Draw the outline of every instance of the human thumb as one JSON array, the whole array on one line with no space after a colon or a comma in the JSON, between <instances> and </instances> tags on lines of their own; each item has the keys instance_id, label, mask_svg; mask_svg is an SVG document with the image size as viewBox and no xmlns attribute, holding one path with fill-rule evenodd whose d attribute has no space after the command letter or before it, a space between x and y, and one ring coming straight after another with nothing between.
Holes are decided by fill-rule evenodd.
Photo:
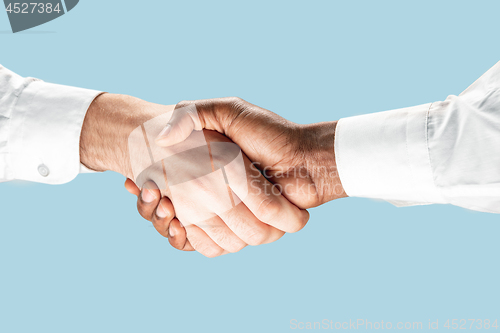
<instances>
[{"instance_id":1,"label":"human thumb","mask_svg":"<svg viewBox=\"0 0 500 333\"><path fill-rule=\"evenodd\" d=\"M172 116L167 124L155 139L155 143L159 146L166 147L174 145L187 139L194 130L201 130L202 128L195 105L188 105L188 106L174 110Z\"/></svg>"}]
</instances>

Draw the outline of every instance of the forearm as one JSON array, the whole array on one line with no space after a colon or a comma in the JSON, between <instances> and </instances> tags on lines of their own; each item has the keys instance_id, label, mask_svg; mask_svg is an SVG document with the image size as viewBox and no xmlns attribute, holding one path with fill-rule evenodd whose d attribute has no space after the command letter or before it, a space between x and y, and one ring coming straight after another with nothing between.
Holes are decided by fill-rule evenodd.
<instances>
[{"instance_id":1,"label":"forearm","mask_svg":"<svg viewBox=\"0 0 500 333\"><path fill-rule=\"evenodd\" d=\"M81 163L93 170L100 171L114 171L132 179L132 173L128 148L128 139L131 132L136 128L148 120L165 113L173 110L174 105L161 105L147 102L137 98L125 95L110 94L106 93L101 95L96 98L89 108L83 125L80 143L80 153Z\"/></svg>"}]
</instances>

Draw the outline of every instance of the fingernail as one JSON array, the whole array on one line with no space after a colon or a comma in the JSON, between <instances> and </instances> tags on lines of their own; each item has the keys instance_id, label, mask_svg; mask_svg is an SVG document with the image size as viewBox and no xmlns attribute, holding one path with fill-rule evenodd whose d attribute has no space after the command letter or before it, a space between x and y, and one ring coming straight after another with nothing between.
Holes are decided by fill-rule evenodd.
<instances>
[{"instance_id":1,"label":"fingernail","mask_svg":"<svg viewBox=\"0 0 500 333\"><path fill-rule=\"evenodd\" d=\"M161 218L165 218L168 214L167 210L165 209L160 200L160 203L157 208L156 212L157 216Z\"/></svg>"},{"instance_id":2,"label":"fingernail","mask_svg":"<svg viewBox=\"0 0 500 333\"><path fill-rule=\"evenodd\" d=\"M172 226L172 222L169 226L169 233L170 237L175 237L175 232Z\"/></svg>"},{"instance_id":3,"label":"fingernail","mask_svg":"<svg viewBox=\"0 0 500 333\"><path fill-rule=\"evenodd\" d=\"M171 131L172 126L169 124L168 123L165 127L160 133L157 138L157 139L167 137L168 135Z\"/></svg>"},{"instance_id":4,"label":"fingernail","mask_svg":"<svg viewBox=\"0 0 500 333\"><path fill-rule=\"evenodd\" d=\"M149 203L153 202L157 197L153 191L154 189L158 189L157 188L156 184L150 181L149 181L144 184L143 189L141 193L141 197L144 202Z\"/></svg>"}]
</instances>

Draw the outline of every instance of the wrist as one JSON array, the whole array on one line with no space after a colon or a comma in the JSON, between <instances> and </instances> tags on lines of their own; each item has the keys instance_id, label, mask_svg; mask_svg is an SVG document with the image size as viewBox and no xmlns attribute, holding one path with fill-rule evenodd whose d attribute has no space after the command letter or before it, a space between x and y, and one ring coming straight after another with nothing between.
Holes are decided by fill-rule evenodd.
<instances>
[{"instance_id":1,"label":"wrist","mask_svg":"<svg viewBox=\"0 0 500 333\"><path fill-rule=\"evenodd\" d=\"M334 148L335 134L337 121L331 122L325 122L307 125L303 126L304 138L304 142L307 142L307 147L304 151L304 154L308 173L315 185L320 204L339 198L347 197L341 182L337 167Z\"/></svg>"},{"instance_id":2,"label":"wrist","mask_svg":"<svg viewBox=\"0 0 500 333\"><path fill-rule=\"evenodd\" d=\"M129 96L105 93L97 97L90 106L87 112L82 129L80 144L80 159L82 164L91 169L97 171L114 171L123 175L128 178L132 178L132 174L128 149L128 137L133 130L148 120L153 118L160 114L171 111L172 106L165 106L151 103Z\"/></svg>"}]
</instances>

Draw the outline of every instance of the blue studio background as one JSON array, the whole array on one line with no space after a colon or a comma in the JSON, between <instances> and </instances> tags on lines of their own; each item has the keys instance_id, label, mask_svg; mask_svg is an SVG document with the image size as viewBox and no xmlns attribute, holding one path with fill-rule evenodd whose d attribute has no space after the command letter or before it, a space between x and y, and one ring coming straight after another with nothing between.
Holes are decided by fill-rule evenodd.
<instances>
[{"instance_id":1,"label":"blue studio background","mask_svg":"<svg viewBox=\"0 0 500 333\"><path fill-rule=\"evenodd\" d=\"M446 205L396 208L387 203L358 198L341 199L311 210L311 219L305 229L269 245L247 248L236 254L213 259L174 250L136 211L136 198L125 191L123 176L109 172L95 175L82 175L68 185L56 186L15 182L0 184L0 332L290 332L292 318L299 322L330 320L336 322L363 319L373 322L422 322L425 331L429 321L439 320L440 330L447 319L500 319L498 264L500 224L498 215L474 212ZM437 101L462 91L500 59L498 1L422 1L416 2L386 1L247 1L149 1L139 2L83 0L71 12L51 22L22 33L11 34L6 12L0 14L0 63L23 76L39 77L45 81L132 95L157 103L176 104L179 100L239 96L296 122L309 123Z\"/></svg>"}]
</instances>

